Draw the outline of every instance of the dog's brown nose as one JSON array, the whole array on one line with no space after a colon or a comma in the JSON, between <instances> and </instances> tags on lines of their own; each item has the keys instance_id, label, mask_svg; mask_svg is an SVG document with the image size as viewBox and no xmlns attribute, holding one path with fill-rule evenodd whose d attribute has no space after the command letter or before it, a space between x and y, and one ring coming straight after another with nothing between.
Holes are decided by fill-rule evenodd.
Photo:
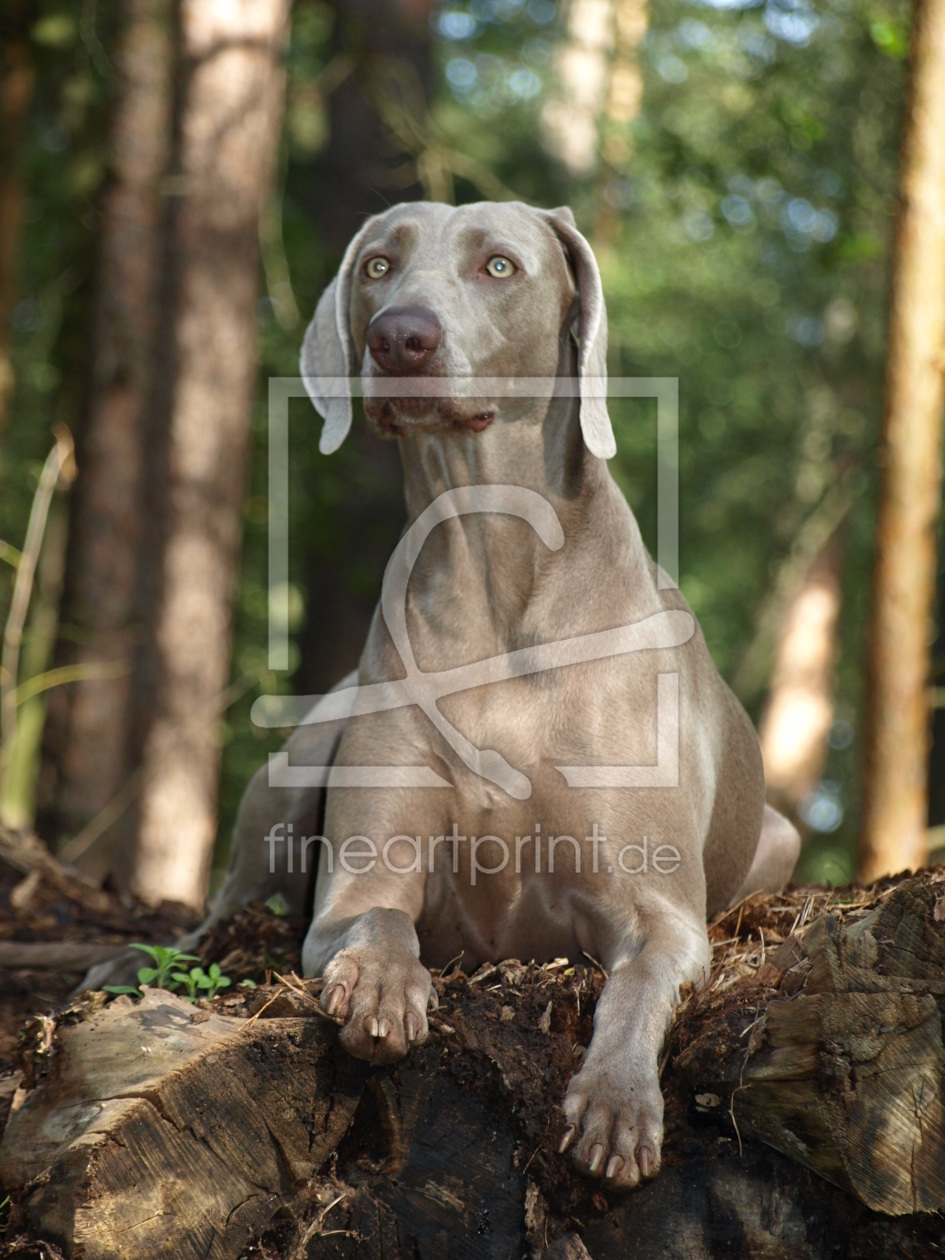
<instances>
[{"instance_id":1,"label":"dog's brown nose","mask_svg":"<svg viewBox=\"0 0 945 1260\"><path fill-rule=\"evenodd\" d=\"M440 343L441 335L440 324L432 311L422 307L406 307L391 309L377 316L370 324L367 331L367 345L374 360L384 371L403 375L421 373Z\"/></svg>"}]
</instances>

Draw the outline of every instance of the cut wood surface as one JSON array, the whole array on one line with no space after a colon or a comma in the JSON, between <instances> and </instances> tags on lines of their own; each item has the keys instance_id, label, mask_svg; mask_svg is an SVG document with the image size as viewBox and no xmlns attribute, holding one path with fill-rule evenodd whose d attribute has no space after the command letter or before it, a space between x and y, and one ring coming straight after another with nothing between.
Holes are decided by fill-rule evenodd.
<instances>
[{"instance_id":1,"label":"cut wood surface","mask_svg":"<svg viewBox=\"0 0 945 1260\"><path fill-rule=\"evenodd\" d=\"M23 1205L41 1234L92 1260L119 1257L226 1257L238 1255L252 1227L267 1223L281 1202L300 1189L321 1166L349 1124L360 1096L362 1071L332 1054L327 1030L314 1020L252 1022L213 1014L156 989L135 1004L126 997L56 1030L55 1053L44 1055L40 1044L32 1062L44 1072L23 1107L15 1101L0 1150L0 1176L8 1186L28 1187Z\"/></svg>"},{"instance_id":2,"label":"cut wood surface","mask_svg":"<svg viewBox=\"0 0 945 1260\"><path fill-rule=\"evenodd\" d=\"M395 1067L375 1069L346 1057L331 1023L315 1011L319 983L292 977L198 1005L152 990L141 1004L94 995L27 1026L17 1095L0 1150L0 1177L13 1199L8 1248L45 1238L66 1256L307 1258L568 1260L898 1256L925 1260L945 1248L942 1008L945 1003L945 869L867 889L801 890L750 899L712 924L714 971L703 991L685 994L664 1053L666 1137L661 1175L637 1192L620 1197L577 1175L557 1151L564 1087L588 1039L603 976L594 966L506 963L434 977L440 1000L428 1042ZM217 929L204 950L235 978L258 970L274 954L297 959L299 925L251 908Z\"/></svg>"}]
</instances>

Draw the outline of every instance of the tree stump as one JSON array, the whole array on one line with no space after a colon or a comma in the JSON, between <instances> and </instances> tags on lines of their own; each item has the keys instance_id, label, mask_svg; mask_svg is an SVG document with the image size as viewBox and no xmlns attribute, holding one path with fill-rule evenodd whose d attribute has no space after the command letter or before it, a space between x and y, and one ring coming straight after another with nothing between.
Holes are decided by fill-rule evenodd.
<instances>
[{"instance_id":1,"label":"tree stump","mask_svg":"<svg viewBox=\"0 0 945 1260\"><path fill-rule=\"evenodd\" d=\"M666 1135L663 1170L653 1183L623 1197L575 1174L567 1157L557 1155L563 1091L587 1041L603 977L597 969L559 962L540 967L511 961L434 979L440 999L428 1042L392 1068L372 1068L346 1057L329 1022L315 1013L318 982L289 979L248 996L233 993L196 1008L160 991L103 1006L100 995L30 1027L25 1073L0 1150L0 1174L15 1203L9 1238L47 1238L71 1257L326 1258L452 1260L587 1260L873 1256L927 1257L945 1246L945 1188L942 1015L945 1004L945 870L866 890L806 890L750 899L711 926L715 968L705 989L685 995L664 1052ZM206 947L223 962L228 944L247 950L249 911Z\"/></svg>"}]
</instances>

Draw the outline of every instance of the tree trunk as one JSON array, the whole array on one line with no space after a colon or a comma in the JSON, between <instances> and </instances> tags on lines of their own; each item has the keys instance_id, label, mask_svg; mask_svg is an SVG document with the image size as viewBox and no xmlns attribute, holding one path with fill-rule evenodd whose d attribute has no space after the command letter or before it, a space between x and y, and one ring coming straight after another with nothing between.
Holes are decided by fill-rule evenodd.
<instances>
[{"instance_id":1,"label":"tree trunk","mask_svg":"<svg viewBox=\"0 0 945 1260\"><path fill-rule=\"evenodd\" d=\"M585 177L597 167L599 155L598 124L612 83L610 66L615 44L615 18L619 0L570 0L565 18L566 32L563 46L556 58L557 81L555 90L544 105L542 116L545 148L575 177Z\"/></svg>"},{"instance_id":2,"label":"tree trunk","mask_svg":"<svg viewBox=\"0 0 945 1260\"><path fill-rule=\"evenodd\" d=\"M838 621L841 603L840 575L841 543L836 533L811 563L788 603L775 654L770 693L759 726L767 787L775 804L796 816L797 807L819 782L828 747L827 739L832 722Z\"/></svg>"},{"instance_id":3,"label":"tree trunk","mask_svg":"<svg viewBox=\"0 0 945 1260\"><path fill-rule=\"evenodd\" d=\"M632 163L633 153L629 127L638 114L642 104L643 82L640 60L640 48L648 29L648 0L616 0L614 15L614 45L601 121L603 125L601 152L604 163L597 185L597 213L594 228L594 241L598 249L612 245L620 226L622 210L619 194L619 178L629 172Z\"/></svg>"},{"instance_id":4,"label":"tree trunk","mask_svg":"<svg viewBox=\"0 0 945 1260\"><path fill-rule=\"evenodd\" d=\"M938 595L938 632L933 651L933 659L937 664L936 676L933 680L935 701L932 723L931 743L928 772L929 792L929 806L928 823L933 834L932 849L945 849L945 572L940 571ZM937 844L933 838L939 836Z\"/></svg>"},{"instance_id":5,"label":"tree trunk","mask_svg":"<svg viewBox=\"0 0 945 1260\"><path fill-rule=\"evenodd\" d=\"M882 479L868 655L868 705L864 816L860 844L862 877L871 879L891 871L921 866L927 859L927 774L929 739L929 643L935 572L935 523L940 501L945 341L945 124L945 0L917 0L911 50L912 63L900 158L900 199L894 255L885 394L885 414L880 459Z\"/></svg>"},{"instance_id":6,"label":"tree trunk","mask_svg":"<svg viewBox=\"0 0 945 1260\"><path fill-rule=\"evenodd\" d=\"M306 204L333 268L366 215L381 212L394 201L419 199L424 194L412 160L382 121L375 97L392 83L404 85L422 110L432 74L429 23L431 0L348 0L334 5L338 15L336 55L354 54L352 72L333 90L329 102L329 141L305 187L294 192ZM300 664L294 683L303 694L325 692L357 664L378 599L383 570L405 522L401 461L395 443L383 442L361 421L357 421L343 451L331 458L355 470L360 493L339 496L329 531L312 538L303 576L307 613L300 635Z\"/></svg>"},{"instance_id":7,"label":"tree trunk","mask_svg":"<svg viewBox=\"0 0 945 1260\"><path fill-rule=\"evenodd\" d=\"M22 215L22 188L20 176L20 153L24 126L32 96L34 76L30 53L28 30L36 12L35 4L28 0L13 0L6 10L2 24L3 40L2 67L0 71L0 436L3 431L14 385L14 377L9 355L9 337L10 317L19 295L19 231Z\"/></svg>"},{"instance_id":8,"label":"tree trunk","mask_svg":"<svg viewBox=\"0 0 945 1260\"><path fill-rule=\"evenodd\" d=\"M124 0L121 31L115 55L118 85L110 144L112 179L104 197L88 410L77 453L79 474L72 498L66 585L60 619L64 631L57 665L81 667L87 678L49 692L43 833L52 836L74 835L104 812L130 775L131 668L139 632L137 558L145 527L141 518L143 423L149 391L159 253L160 185L169 155L172 102L170 6L168 0ZM85 864L89 873L102 877L110 865L115 839L128 834L113 828L108 842L91 848Z\"/></svg>"},{"instance_id":9,"label":"tree trunk","mask_svg":"<svg viewBox=\"0 0 945 1260\"><path fill-rule=\"evenodd\" d=\"M326 148L316 161L315 178L308 183L307 205L329 251L340 258L352 235L366 216L384 211L393 201L418 199L424 193L415 168L400 142L384 124L378 106L379 93L398 94L398 104L404 96L414 110L425 111L432 75L429 17L436 0L332 0L336 16L335 54L352 58L351 70L332 91L329 100L329 134Z\"/></svg>"},{"instance_id":10,"label":"tree trunk","mask_svg":"<svg viewBox=\"0 0 945 1260\"><path fill-rule=\"evenodd\" d=\"M238 570L246 459L256 371L256 319L259 217L271 184L283 103L283 49L287 33L289 0L181 0L179 26L179 82L174 168L166 187L174 200L166 231L164 323L155 352L160 386L148 436L142 606L148 627L134 696L142 759L137 838L127 882L146 901L169 897L196 906L204 899L214 843L219 755L216 726L229 674L231 611Z\"/></svg>"}]
</instances>

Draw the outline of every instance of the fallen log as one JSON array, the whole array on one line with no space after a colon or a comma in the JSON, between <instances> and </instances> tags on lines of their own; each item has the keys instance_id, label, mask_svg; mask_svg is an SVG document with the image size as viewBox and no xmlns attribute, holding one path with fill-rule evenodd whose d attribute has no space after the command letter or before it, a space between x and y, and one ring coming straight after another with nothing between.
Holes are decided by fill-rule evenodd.
<instances>
[{"instance_id":1,"label":"fallen log","mask_svg":"<svg viewBox=\"0 0 945 1260\"><path fill-rule=\"evenodd\" d=\"M94 965L108 960L122 951L120 946L101 944L84 944L73 942L36 942L0 941L0 968L15 970L52 970L80 975Z\"/></svg>"},{"instance_id":2,"label":"fallen log","mask_svg":"<svg viewBox=\"0 0 945 1260\"><path fill-rule=\"evenodd\" d=\"M940 1211L945 1207L945 1053L941 1034L945 987L945 886L912 881L891 891L865 917L848 924L830 914L784 944L756 975L757 1005L746 1004L746 1011L759 1014L736 1032L724 1001L701 1004L703 1028L674 1059L674 1068L690 1083L694 1096L730 1098L732 1116L742 1134L751 1134L804 1164L876 1210L892 1215Z\"/></svg>"},{"instance_id":3,"label":"fallen log","mask_svg":"<svg viewBox=\"0 0 945 1260\"><path fill-rule=\"evenodd\" d=\"M313 1019L253 1021L217 1015L160 990L148 990L137 1004L124 997L56 1028L54 1045L42 1025L30 1064L39 1072L22 1107L15 1098L0 1152L0 1174L6 1183L25 1190L24 1209L42 1235L89 1260L159 1256L187 1258L237 1256L252 1229L268 1222L276 1209L302 1187L322 1165L349 1124L361 1091L363 1071L332 1054L326 1028Z\"/></svg>"},{"instance_id":4,"label":"fallen log","mask_svg":"<svg viewBox=\"0 0 945 1260\"><path fill-rule=\"evenodd\" d=\"M428 1043L393 1068L373 1069L348 1059L337 1047L335 1029L315 1011L318 983L294 979L195 1007L154 990L139 1004L93 998L31 1028L20 1087L0 1148L0 1178L15 1200L9 1237L48 1238L68 1256L175 1257L450 1257L641 1258L898 1255L924 1260L945 1246L945 1187L942 1016L945 1000L945 870L864 890L809 890L750 900L712 925L715 968L705 989L685 996L665 1049L666 1140L660 1177L631 1195L618 1196L576 1175L556 1150L563 1089L589 1038L594 1005L604 979L599 970L561 962L540 967L511 962L435 978L440 1001ZM248 915L207 944L233 975L248 952Z\"/></svg>"}]
</instances>

